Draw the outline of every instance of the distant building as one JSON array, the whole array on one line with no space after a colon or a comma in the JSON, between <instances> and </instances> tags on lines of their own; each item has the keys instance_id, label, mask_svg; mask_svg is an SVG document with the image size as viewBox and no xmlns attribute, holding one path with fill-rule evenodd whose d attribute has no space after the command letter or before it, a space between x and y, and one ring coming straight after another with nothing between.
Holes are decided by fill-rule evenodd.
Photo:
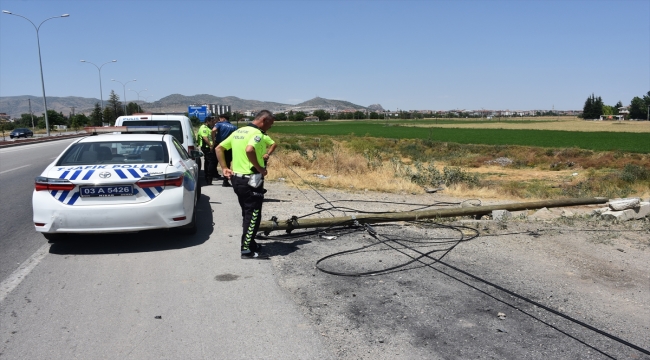
<instances>
[{"instance_id":1,"label":"distant building","mask_svg":"<svg viewBox=\"0 0 650 360\"><path fill-rule=\"evenodd\" d=\"M230 105L208 104L204 104L200 105L190 105L190 107L196 107L205 106L208 113L212 115L220 115L228 113L232 112L231 111L231 107Z\"/></svg>"},{"instance_id":2,"label":"distant building","mask_svg":"<svg viewBox=\"0 0 650 360\"><path fill-rule=\"evenodd\" d=\"M304 118L304 121L307 122L317 122L319 121L319 117L315 116L308 116Z\"/></svg>"},{"instance_id":3,"label":"distant building","mask_svg":"<svg viewBox=\"0 0 650 360\"><path fill-rule=\"evenodd\" d=\"M214 115L220 115L224 114L232 112L231 111L231 106L229 105L223 105L209 104L208 106L208 110Z\"/></svg>"}]
</instances>

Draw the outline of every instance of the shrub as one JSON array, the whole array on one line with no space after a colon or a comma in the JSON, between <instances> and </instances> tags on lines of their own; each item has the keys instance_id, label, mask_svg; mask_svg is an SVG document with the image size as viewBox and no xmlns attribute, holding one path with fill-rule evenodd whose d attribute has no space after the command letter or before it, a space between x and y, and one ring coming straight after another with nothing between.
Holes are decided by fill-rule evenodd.
<instances>
[{"instance_id":1,"label":"shrub","mask_svg":"<svg viewBox=\"0 0 650 360\"><path fill-rule=\"evenodd\" d=\"M619 176L621 180L628 183L632 183L638 181L650 180L650 170L638 165L631 164L627 164L624 168Z\"/></svg>"}]
</instances>

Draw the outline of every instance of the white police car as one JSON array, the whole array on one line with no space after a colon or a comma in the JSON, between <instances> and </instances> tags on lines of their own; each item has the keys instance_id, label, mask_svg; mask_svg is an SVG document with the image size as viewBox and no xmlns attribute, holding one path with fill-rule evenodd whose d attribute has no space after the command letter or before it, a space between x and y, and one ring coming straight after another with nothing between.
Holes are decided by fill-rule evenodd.
<instances>
[{"instance_id":1,"label":"white police car","mask_svg":"<svg viewBox=\"0 0 650 360\"><path fill-rule=\"evenodd\" d=\"M70 233L98 233L127 232L165 228L178 228L189 235L196 231L196 206L200 190L198 179L198 166L180 143L170 134L147 134L148 127L111 127L105 128L86 128L95 134L75 141L52 162L35 181L32 203L34 228L52 242ZM156 126L151 132L160 131L160 127ZM114 132L109 134L96 134L98 132ZM137 131L137 133L115 133Z\"/></svg>"}]
</instances>

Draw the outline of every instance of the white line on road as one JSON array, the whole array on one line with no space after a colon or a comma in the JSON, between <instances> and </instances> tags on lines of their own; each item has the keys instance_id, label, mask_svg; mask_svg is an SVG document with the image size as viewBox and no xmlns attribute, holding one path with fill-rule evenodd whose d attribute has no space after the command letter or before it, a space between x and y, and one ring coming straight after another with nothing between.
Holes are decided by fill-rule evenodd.
<instances>
[{"instance_id":1,"label":"white line on road","mask_svg":"<svg viewBox=\"0 0 650 360\"><path fill-rule=\"evenodd\" d=\"M1 171L0 170L0 174L2 174L13 171L19 169L30 166L32 165L30 164L26 165L24 165L19 167L7 170Z\"/></svg>"},{"instance_id":2,"label":"white line on road","mask_svg":"<svg viewBox=\"0 0 650 360\"><path fill-rule=\"evenodd\" d=\"M48 253L50 245L46 243L42 246L29 258L18 267L10 276L0 283L0 302L4 301L7 295L17 287L24 279L40 262Z\"/></svg>"}]
</instances>

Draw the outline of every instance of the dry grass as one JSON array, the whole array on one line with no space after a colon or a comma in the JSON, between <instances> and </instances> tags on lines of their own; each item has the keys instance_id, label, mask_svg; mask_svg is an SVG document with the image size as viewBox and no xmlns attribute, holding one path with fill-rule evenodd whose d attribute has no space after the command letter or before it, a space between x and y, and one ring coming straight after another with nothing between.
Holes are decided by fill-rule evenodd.
<instances>
[{"instance_id":1,"label":"dry grass","mask_svg":"<svg viewBox=\"0 0 650 360\"><path fill-rule=\"evenodd\" d=\"M404 140L388 142L384 139L364 138L314 138L276 134L275 139L281 145L269 164L269 180L283 179L288 183L299 187L332 188L352 190L366 190L397 193L424 193L425 189L440 186L431 182L433 172L440 178L446 167L452 167L469 176L458 182L448 183L444 191L445 195L463 198L530 200L572 197L607 196L611 198L629 196L650 197L650 180L627 182L622 176L626 163L650 171L650 155L597 152L574 149L550 149L519 147L445 144L424 144L419 140ZM509 166L489 165L485 163L499 157L507 157L513 161ZM470 181L475 174L480 181Z\"/></svg>"},{"instance_id":2,"label":"dry grass","mask_svg":"<svg viewBox=\"0 0 650 360\"><path fill-rule=\"evenodd\" d=\"M513 122L511 123L506 120L499 122L495 120L486 120L482 123L464 123L460 122L457 124L424 124L420 125L412 123L406 126L424 127L457 128L498 129L511 129L544 130L576 131L585 132L623 132L650 133L650 122L646 121L586 121L581 119L570 117L572 118L560 118L560 120L542 122L533 120L524 123L520 122ZM522 121L517 118L512 121Z\"/></svg>"},{"instance_id":3,"label":"dry grass","mask_svg":"<svg viewBox=\"0 0 650 360\"><path fill-rule=\"evenodd\" d=\"M398 193L404 192L413 193L423 192L422 188L406 179L396 177L395 172L387 161L376 168L368 169L366 158L360 154L356 154L337 143L332 152L318 152L311 150L305 154L301 154L297 151L280 151L278 156L274 156L269 165L269 180L276 180L281 178L300 187L308 186L358 190L365 190Z\"/></svg>"}]
</instances>

